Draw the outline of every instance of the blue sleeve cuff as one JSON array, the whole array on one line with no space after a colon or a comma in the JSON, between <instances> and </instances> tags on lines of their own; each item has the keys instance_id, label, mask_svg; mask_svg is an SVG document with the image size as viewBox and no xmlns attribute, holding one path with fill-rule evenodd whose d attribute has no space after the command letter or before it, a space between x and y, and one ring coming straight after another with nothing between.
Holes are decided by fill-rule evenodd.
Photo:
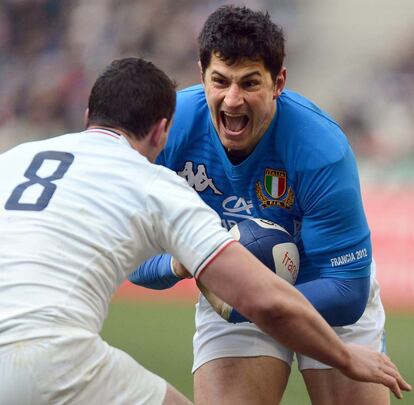
<instances>
[{"instance_id":1,"label":"blue sleeve cuff","mask_svg":"<svg viewBox=\"0 0 414 405\"><path fill-rule=\"evenodd\" d=\"M170 288L174 285L183 278L178 277L173 273L171 264L172 256L169 254L163 254L161 255L155 256L145 262L128 276L129 281L135 284L151 289L160 290Z\"/></svg>"}]
</instances>

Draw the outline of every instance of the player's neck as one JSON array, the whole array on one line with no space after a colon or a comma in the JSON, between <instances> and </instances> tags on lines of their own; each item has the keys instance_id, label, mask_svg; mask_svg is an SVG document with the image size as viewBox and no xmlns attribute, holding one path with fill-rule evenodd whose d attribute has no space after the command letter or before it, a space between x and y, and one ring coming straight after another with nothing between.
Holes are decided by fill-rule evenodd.
<instances>
[{"instance_id":1,"label":"player's neck","mask_svg":"<svg viewBox=\"0 0 414 405\"><path fill-rule=\"evenodd\" d=\"M114 133L115 134L119 136L123 136L126 137L126 135L124 131L110 127L104 126L94 125L92 125L87 128L89 129L98 129L103 130Z\"/></svg>"},{"instance_id":2,"label":"player's neck","mask_svg":"<svg viewBox=\"0 0 414 405\"><path fill-rule=\"evenodd\" d=\"M243 162L250 154L238 154L234 152L236 151L229 150L224 148L227 156L230 161L233 165L237 165Z\"/></svg>"}]
</instances>

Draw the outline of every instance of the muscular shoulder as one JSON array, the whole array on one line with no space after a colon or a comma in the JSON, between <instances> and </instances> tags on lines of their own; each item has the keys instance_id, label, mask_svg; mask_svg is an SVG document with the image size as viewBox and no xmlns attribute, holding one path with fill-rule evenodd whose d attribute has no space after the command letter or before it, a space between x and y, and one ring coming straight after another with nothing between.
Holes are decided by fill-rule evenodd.
<instances>
[{"instance_id":1,"label":"muscular shoulder","mask_svg":"<svg viewBox=\"0 0 414 405\"><path fill-rule=\"evenodd\" d=\"M206 125L209 117L209 111L205 96L204 90L201 84L198 84L178 91L177 96L177 103L175 115L173 121L172 131L181 131L185 130L187 131L196 126L200 129Z\"/></svg>"},{"instance_id":2,"label":"muscular shoulder","mask_svg":"<svg viewBox=\"0 0 414 405\"><path fill-rule=\"evenodd\" d=\"M338 124L324 111L312 102L304 97L292 91L285 90L282 94L278 101L278 122L277 126L278 138L278 147L294 165L297 171L314 170L335 163L343 159L349 152L350 146L346 137Z\"/></svg>"},{"instance_id":3,"label":"muscular shoulder","mask_svg":"<svg viewBox=\"0 0 414 405\"><path fill-rule=\"evenodd\" d=\"M187 151L202 151L208 141L210 115L203 88L200 84L180 90L177 94L177 104L176 109L167 143L157 162L168 166L174 166L173 162L181 160L184 155L188 157Z\"/></svg>"}]
</instances>

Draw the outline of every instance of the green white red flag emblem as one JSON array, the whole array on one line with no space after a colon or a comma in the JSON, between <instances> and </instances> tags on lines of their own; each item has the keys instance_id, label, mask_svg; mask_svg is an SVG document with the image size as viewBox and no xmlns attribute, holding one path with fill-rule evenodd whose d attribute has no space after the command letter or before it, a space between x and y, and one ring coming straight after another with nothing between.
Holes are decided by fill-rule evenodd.
<instances>
[{"instance_id":1,"label":"green white red flag emblem","mask_svg":"<svg viewBox=\"0 0 414 405\"><path fill-rule=\"evenodd\" d=\"M284 195L286 191L287 179L286 172L281 170L265 169L265 179L264 184L266 192L271 196L276 199L277 199Z\"/></svg>"}]
</instances>

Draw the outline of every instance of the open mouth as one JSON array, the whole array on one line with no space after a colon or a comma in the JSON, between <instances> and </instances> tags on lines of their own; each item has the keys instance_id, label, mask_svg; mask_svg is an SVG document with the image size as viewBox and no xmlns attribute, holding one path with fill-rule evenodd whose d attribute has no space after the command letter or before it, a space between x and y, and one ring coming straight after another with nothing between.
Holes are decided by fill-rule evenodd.
<instances>
[{"instance_id":1,"label":"open mouth","mask_svg":"<svg viewBox=\"0 0 414 405\"><path fill-rule=\"evenodd\" d=\"M220 115L222 124L227 132L236 134L242 132L246 127L249 121L249 117L245 114L234 114L222 111L221 110Z\"/></svg>"}]
</instances>

